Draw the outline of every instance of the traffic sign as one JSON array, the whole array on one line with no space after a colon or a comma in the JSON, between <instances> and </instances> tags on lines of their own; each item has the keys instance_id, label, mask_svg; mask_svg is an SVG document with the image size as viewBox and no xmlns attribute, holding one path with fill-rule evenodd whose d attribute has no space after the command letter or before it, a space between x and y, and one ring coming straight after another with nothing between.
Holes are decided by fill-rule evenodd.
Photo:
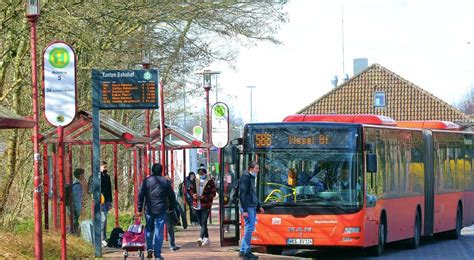
<instances>
[{"instance_id":1,"label":"traffic sign","mask_svg":"<svg viewBox=\"0 0 474 260\"><path fill-rule=\"evenodd\" d=\"M222 102L218 102L213 105L211 110L212 114L211 116L212 120L212 127L211 136L212 144L216 147L221 148L226 146L228 142L229 138L229 111L228 106Z\"/></svg>"},{"instance_id":2,"label":"traffic sign","mask_svg":"<svg viewBox=\"0 0 474 260\"><path fill-rule=\"evenodd\" d=\"M200 141L204 140L203 139L203 128L201 126L197 125L193 127L193 136Z\"/></svg>"},{"instance_id":3,"label":"traffic sign","mask_svg":"<svg viewBox=\"0 0 474 260\"><path fill-rule=\"evenodd\" d=\"M43 54L43 87L44 109L44 114L47 121L54 126L65 126L71 123L75 117L77 104L76 103L76 56L72 47L64 42L58 41L52 43L45 48Z\"/></svg>"}]
</instances>

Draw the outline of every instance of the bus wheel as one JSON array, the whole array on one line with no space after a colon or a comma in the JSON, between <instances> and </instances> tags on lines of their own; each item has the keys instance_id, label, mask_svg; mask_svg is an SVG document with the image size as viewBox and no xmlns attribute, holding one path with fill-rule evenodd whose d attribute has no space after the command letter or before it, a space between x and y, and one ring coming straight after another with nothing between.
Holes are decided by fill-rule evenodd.
<instances>
[{"instance_id":1,"label":"bus wheel","mask_svg":"<svg viewBox=\"0 0 474 260\"><path fill-rule=\"evenodd\" d=\"M456 218L456 224L455 229L448 232L448 237L452 239L457 239L461 236L462 222L462 212L460 206L457 207Z\"/></svg>"},{"instance_id":2,"label":"bus wheel","mask_svg":"<svg viewBox=\"0 0 474 260\"><path fill-rule=\"evenodd\" d=\"M413 238L410 238L408 241L408 247L411 249L417 249L420 243L421 233L421 223L419 214L418 209L415 217L414 234Z\"/></svg>"},{"instance_id":3,"label":"bus wheel","mask_svg":"<svg viewBox=\"0 0 474 260\"><path fill-rule=\"evenodd\" d=\"M280 246L266 246L266 251L268 254L281 255L282 253L283 248Z\"/></svg>"},{"instance_id":4,"label":"bus wheel","mask_svg":"<svg viewBox=\"0 0 474 260\"><path fill-rule=\"evenodd\" d=\"M385 243L385 222L383 221L381 221L379 225L378 240L378 244L374 246L368 248L368 254L371 256L379 256L383 254Z\"/></svg>"}]
</instances>

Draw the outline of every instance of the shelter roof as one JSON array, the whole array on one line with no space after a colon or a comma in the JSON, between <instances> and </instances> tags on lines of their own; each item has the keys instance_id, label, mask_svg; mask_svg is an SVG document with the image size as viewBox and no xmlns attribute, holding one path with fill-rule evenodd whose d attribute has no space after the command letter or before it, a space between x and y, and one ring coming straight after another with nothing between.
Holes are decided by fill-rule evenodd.
<instances>
[{"instance_id":1,"label":"shelter roof","mask_svg":"<svg viewBox=\"0 0 474 260\"><path fill-rule=\"evenodd\" d=\"M207 144L197 139L192 135L188 133L182 129L176 126L168 125L165 124L165 145L174 149L185 149L200 148L204 148L209 147ZM150 136L152 139L152 143L160 142L161 138L160 137L160 128L158 127L151 132Z\"/></svg>"},{"instance_id":2,"label":"shelter roof","mask_svg":"<svg viewBox=\"0 0 474 260\"><path fill-rule=\"evenodd\" d=\"M101 133L101 141L107 141L128 144L144 144L152 140L123 125L111 118L103 115L100 115L100 128L106 133ZM64 134L65 142L80 141L92 141L92 113L85 111L79 111L72 123L65 127L64 128ZM45 133L40 139L41 143L45 141L49 142L54 142L57 134L56 128L52 128Z\"/></svg>"},{"instance_id":3,"label":"shelter roof","mask_svg":"<svg viewBox=\"0 0 474 260\"><path fill-rule=\"evenodd\" d=\"M0 129L24 128L31 128L34 126L34 122L32 119L28 118L24 118L5 108L0 106Z\"/></svg>"}]
</instances>

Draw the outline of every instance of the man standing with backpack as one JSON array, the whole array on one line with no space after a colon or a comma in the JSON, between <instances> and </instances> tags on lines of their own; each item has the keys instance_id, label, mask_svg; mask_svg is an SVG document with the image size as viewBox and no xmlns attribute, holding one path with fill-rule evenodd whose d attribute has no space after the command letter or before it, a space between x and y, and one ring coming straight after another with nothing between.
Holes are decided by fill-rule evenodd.
<instances>
[{"instance_id":1,"label":"man standing with backpack","mask_svg":"<svg viewBox=\"0 0 474 260\"><path fill-rule=\"evenodd\" d=\"M258 257L251 252L251 240L252 234L255 228L256 216L257 212L264 213L264 209L260 207L260 204L257 197L256 190L255 186L256 178L259 172L259 166L257 162L251 161L248 167L248 172L245 172L239 180L239 198L241 207L240 209L242 216L244 219L244 234L242 239L240 248L239 257L242 257L246 259L257 259Z\"/></svg>"}]
</instances>

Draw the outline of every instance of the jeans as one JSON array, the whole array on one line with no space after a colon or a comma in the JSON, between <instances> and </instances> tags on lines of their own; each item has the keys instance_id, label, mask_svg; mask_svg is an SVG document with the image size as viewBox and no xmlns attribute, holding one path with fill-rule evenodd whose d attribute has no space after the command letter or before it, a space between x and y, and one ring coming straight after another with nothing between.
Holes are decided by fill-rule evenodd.
<instances>
[{"instance_id":1,"label":"jeans","mask_svg":"<svg viewBox=\"0 0 474 260\"><path fill-rule=\"evenodd\" d=\"M207 222L209 214L209 209L199 209L201 210L196 210L197 216L198 221L201 227L200 236L201 239L205 238L209 238L208 231Z\"/></svg>"},{"instance_id":2,"label":"jeans","mask_svg":"<svg viewBox=\"0 0 474 260\"><path fill-rule=\"evenodd\" d=\"M167 213L167 219L166 224L169 241L169 244L171 249L176 247L175 242L175 236L173 218L173 217L169 215L173 213Z\"/></svg>"},{"instance_id":3,"label":"jeans","mask_svg":"<svg viewBox=\"0 0 474 260\"><path fill-rule=\"evenodd\" d=\"M102 240L106 240L107 238L107 221L108 211L110 210L111 206L111 202L105 202L105 204L101 205L101 230Z\"/></svg>"},{"instance_id":4,"label":"jeans","mask_svg":"<svg viewBox=\"0 0 474 260\"><path fill-rule=\"evenodd\" d=\"M155 257L161 257L161 251L163 240L164 225L167 219L167 214L165 213L163 214L146 214L146 223L145 227L146 233L146 240L147 250L153 250Z\"/></svg>"},{"instance_id":5,"label":"jeans","mask_svg":"<svg viewBox=\"0 0 474 260\"><path fill-rule=\"evenodd\" d=\"M248 217L244 219L244 233L241 244L240 251L240 252L245 253L251 252L251 240L252 234L255 228L256 216L256 208L250 207L248 209L247 207ZM242 214L243 212L242 207L240 210Z\"/></svg>"},{"instance_id":6,"label":"jeans","mask_svg":"<svg viewBox=\"0 0 474 260\"><path fill-rule=\"evenodd\" d=\"M107 219L108 211L105 211L101 210L101 231L102 241L107 239Z\"/></svg>"}]
</instances>

